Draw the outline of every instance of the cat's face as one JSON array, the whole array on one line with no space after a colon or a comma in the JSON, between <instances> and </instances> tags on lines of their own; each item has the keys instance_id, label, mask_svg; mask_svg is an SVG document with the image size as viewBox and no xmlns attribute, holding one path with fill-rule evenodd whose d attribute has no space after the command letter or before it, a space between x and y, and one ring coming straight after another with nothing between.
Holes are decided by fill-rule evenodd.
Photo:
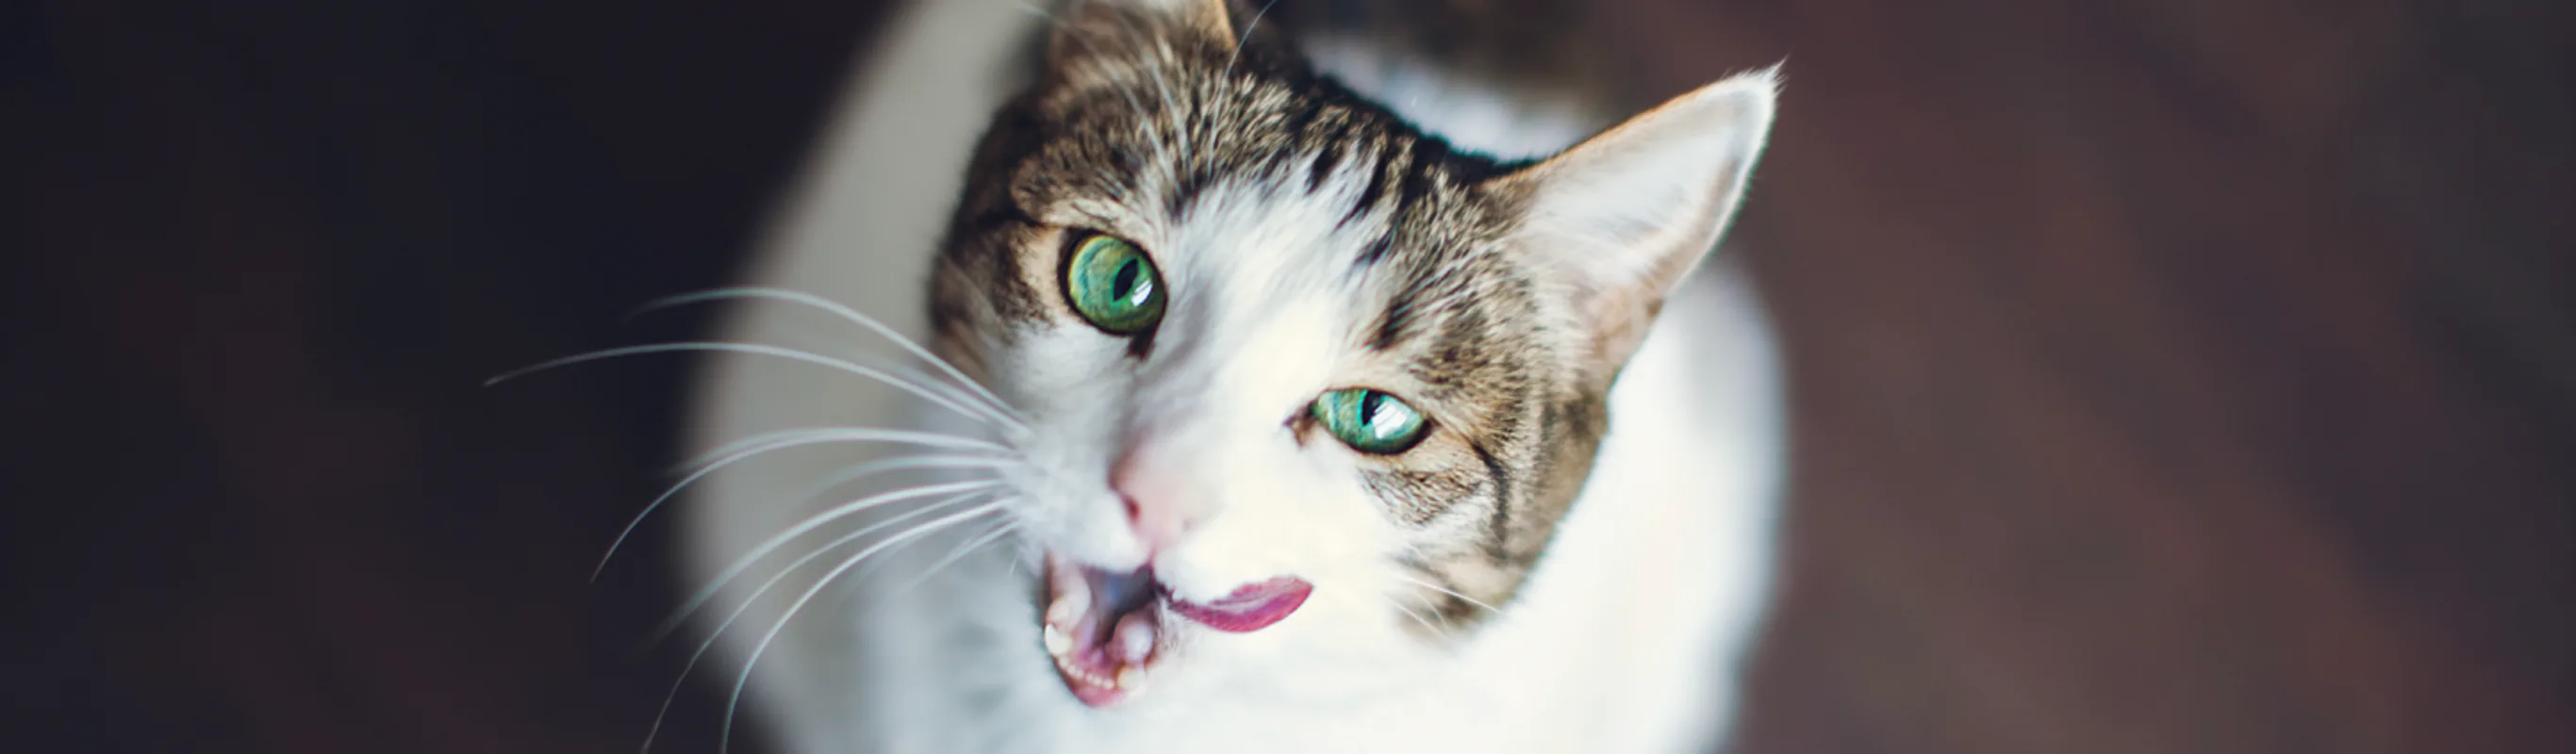
<instances>
[{"instance_id":1,"label":"cat's face","mask_svg":"<svg viewBox=\"0 0 2576 754\"><path fill-rule=\"evenodd\" d=\"M1509 607L1581 486L1607 422L1603 397L1667 291L1717 239L1770 118L1768 79L1703 90L1551 160L1513 166L1459 153L1306 71L1283 41L1244 37L1221 3L1172 0L1137 12L1081 3L1063 18L1039 84L1000 114L981 146L934 279L935 346L1017 407L1028 426L1008 439L1023 461L1007 474L1022 532L1043 560L1041 634L1074 694L1097 707L1117 702L1167 672L1284 670L1438 647Z\"/></svg>"}]
</instances>

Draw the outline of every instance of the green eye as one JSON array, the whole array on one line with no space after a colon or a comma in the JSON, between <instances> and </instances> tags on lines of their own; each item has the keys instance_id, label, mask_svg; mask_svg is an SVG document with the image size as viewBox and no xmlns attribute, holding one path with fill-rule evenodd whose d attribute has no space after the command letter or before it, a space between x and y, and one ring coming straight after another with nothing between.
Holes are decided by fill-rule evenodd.
<instances>
[{"instance_id":1,"label":"green eye","mask_svg":"<svg viewBox=\"0 0 2576 754\"><path fill-rule=\"evenodd\" d=\"M1157 268L1143 252L1122 239L1094 233L1082 239L1072 253L1065 272L1065 293L1073 308L1093 325L1111 334L1129 335L1156 325L1164 309L1165 294Z\"/></svg>"},{"instance_id":2,"label":"green eye","mask_svg":"<svg viewBox=\"0 0 2576 754\"><path fill-rule=\"evenodd\" d=\"M1314 402L1312 410L1315 417L1335 437L1356 450L1369 454L1390 455L1400 453L1412 447L1425 433L1426 421L1420 412L1399 399L1379 391L1368 389L1349 389L1326 392Z\"/></svg>"}]
</instances>

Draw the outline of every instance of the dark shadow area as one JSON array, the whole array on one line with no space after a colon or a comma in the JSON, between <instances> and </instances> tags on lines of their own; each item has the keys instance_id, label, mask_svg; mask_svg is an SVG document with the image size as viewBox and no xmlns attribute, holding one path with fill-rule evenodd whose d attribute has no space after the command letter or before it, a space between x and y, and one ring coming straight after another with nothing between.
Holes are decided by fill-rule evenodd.
<instances>
[{"instance_id":1,"label":"dark shadow area","mask_svg":"<svg viewBox=\"0 0 2576 754\"><path fill-rule=\"evenodd\" d=\"M1783 120L1738 234L1778 311L1794 372L1797 458L1789 582L1753 680L1745 752L2576 752L2576 401L2576 5L2548 2L2188 3L1622 0L1598 8L1637 38L1630 64L1660 92L1788 58ZM666 528L648 524L595 585L587 575L616 530L667 481L687 361L640 359L485 389L484 378L549 356L703 331L704 310L619 319L652 297L723 284L813 134L846 65L881 15L878 2L167 2L82 0L0 7L0 136L12 210L0 246L0 415L14 440L0 473L8 609L2 739L28 751L629 752L642 741L688 646L640 642L676 602ZM713 752L728 667L683 687L656 752Z\"/></svg>"}]
</instances>

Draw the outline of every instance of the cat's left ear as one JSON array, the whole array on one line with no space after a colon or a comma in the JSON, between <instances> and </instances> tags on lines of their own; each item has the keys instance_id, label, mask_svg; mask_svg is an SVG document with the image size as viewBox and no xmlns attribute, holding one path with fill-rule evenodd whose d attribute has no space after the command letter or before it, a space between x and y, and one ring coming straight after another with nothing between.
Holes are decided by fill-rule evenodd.
<instances>
[{"instance_id":1,"label":"cat's left ear","mask_svg":"<svg viewBox=\"0 0 2576 754\"><path fill-rule=\"evenodd\" d=\"M1743 198L1748 176L1765 144L1773 117L1777 67L1726 79L1674 99L1544 161L1497 180L1504 191L1524 192L1529 210L1517 245L1532 255L1592 333L1596 374L1614 374L1638 345L1666 297L1716 244Z\"/></svg>"}]
</instances>

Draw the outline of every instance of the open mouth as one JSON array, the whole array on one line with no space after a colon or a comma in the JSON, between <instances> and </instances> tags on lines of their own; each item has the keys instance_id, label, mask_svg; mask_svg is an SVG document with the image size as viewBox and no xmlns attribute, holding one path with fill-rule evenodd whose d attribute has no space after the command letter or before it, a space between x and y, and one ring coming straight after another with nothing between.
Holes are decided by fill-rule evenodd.
<instances>
[{"instance_id":1,"label":"open mouth","mask_svg":"<svg viewBox=\"0 0 2576 754\"><path fill-rule=\"evenodd\" d=\"M1107 707L1125 699L1145 684L1157 662L1172 649L1172 634L1183 627L1174 619L1185 620L1219 631L1240 633L1260 630L1287 618L1300 607L1312 591L1312 584L1288 575L1240 587L1222 598L1202 603L1178 599L1154 576L1150 566L1121 574L1086 566L1050 553L1045 564L1046 607L1042 627L1043 642L1065 684L1077 699L1090 707Z\"/></svg>"}]
</instances>

